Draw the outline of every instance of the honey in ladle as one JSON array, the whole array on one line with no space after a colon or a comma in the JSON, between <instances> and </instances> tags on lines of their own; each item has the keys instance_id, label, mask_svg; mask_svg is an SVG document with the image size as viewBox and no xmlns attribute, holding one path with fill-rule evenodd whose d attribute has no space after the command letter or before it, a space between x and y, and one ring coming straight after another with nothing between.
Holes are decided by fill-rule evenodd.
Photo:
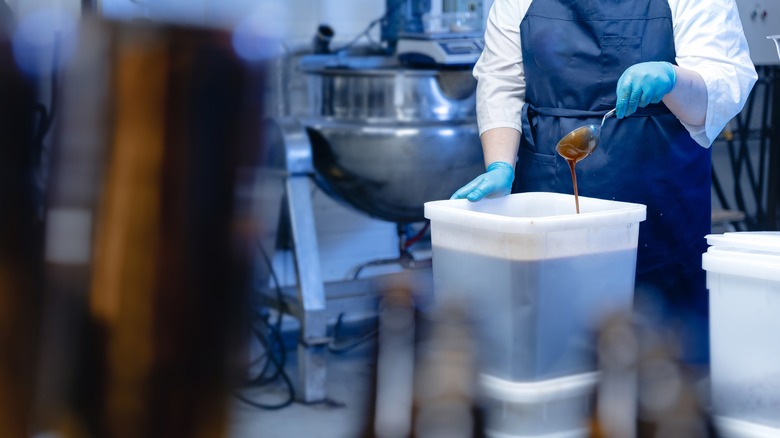
<instances>
[{"instance_id":1,"label":"honey in ladle","mask_svg":"<svg viewBox=\"0 0 780 438\"><path fill-rule=\"evenodd\" d=\"M588 156L598 146L599 138L599 126L595 125L586 125L572 131L561 139L556 147L557 152L567 161L571 172L575 199L576 213L580 213L578 198L578 189L575 170L576 163Z\"/></svg>"}]
</instances>

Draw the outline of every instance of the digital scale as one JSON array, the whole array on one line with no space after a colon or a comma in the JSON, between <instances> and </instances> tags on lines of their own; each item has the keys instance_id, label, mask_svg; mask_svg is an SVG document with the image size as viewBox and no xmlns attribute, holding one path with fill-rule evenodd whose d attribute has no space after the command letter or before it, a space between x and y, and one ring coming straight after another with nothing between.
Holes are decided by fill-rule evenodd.
<instances>
[{"instance_id":1,"label":"digital scale","mask_svg":"<svg viewBox=\"0 0 780 438\"><path fill-rule=\"evenodd\" d=\"M442 33L438 34L401 34L398 39L396 53L401 63L407 65L457 66L472 65L477 61L484 48L484 40L481 33Z\"/></svg>"}]
</instances>

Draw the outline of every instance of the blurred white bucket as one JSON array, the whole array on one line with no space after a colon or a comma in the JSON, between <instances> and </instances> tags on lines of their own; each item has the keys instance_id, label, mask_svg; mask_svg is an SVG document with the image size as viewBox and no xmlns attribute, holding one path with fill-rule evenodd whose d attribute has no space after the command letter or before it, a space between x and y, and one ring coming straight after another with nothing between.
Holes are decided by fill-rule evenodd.
<instances>
[{"instance_id":1,"label":"blurred white bucket","mask_svg":"<svg viewBox=\"0 0 780 438\"><path fill-rule=\"evenodd\" d=\"M780 232L738 232L706 236L711 246L703 256L703 267L707 272L707 284L710 294L711 373L713 410L716 415L776 428L780 428L780 343L776 340L780 329Z\"/></svg>"},{"instance_id":2,"label":"blurred white bucket","mask_svg":"<svg viewBox=\"0 0 780 438\"><path fill-rule=\"evenodd\" d=\"M777 429L723 417L715 417L715 425L720 435L724 438L776 438L780 436L780 429Z\"/></svg>"}]
</instances>

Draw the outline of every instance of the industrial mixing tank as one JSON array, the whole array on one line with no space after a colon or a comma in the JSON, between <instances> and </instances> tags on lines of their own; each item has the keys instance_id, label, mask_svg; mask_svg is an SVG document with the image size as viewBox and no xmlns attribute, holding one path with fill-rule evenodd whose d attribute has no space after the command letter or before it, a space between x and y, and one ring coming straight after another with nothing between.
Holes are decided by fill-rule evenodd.
<instances>
[{"instance_id":1,"label":"industrial mixing tank","mask_svg":"<svg viewBox=\"0 0 780 438\"><path fill-rule=\"evenodd\" d=\"M453 192L484 170L481 146L475 116L475 81L469 69L412 69L384 62L374 63L361 60L357 62L302 68L309 76L309 107L312 113L303 120L311 141L317 183L328 194L373 217L398 223L424 221L423 204L428 201L449 198Z\"/></svg>"}]
</instances>

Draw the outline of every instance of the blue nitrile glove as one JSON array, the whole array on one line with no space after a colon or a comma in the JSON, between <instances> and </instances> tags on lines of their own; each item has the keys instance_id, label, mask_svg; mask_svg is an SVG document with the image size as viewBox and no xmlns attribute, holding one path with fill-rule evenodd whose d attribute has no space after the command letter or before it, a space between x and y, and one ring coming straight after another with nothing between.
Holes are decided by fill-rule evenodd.
<instances>
[{"instance_id":1,"label":"blue nitrile glove","mask_svg":"<svg viewBox=\"0 0 780 438\"><path fill-rule=\"evenodd\" d=\"M508 195L511 191L513 180L515 175L513 166L506 162L498 161L490 164L485 173L477 177L453 194L451 199L461 199L465 198L471 201L478 201L485 197L491 198Z\"/></svg>"},{"instance_id":2,"label":"blue nitrile glove","mask_svg":"<svg viewBox=\"0 0 780 438\"><path fill-rule=\"evenodd\" d=\"M617 82L617 92L616 117L621 118L631 115L640 107L644 107L651 103L658 103L674 86L676 82L676 74L671 62L642 62L634 65L626 69Z\"/></svg>"}]
</instances>

